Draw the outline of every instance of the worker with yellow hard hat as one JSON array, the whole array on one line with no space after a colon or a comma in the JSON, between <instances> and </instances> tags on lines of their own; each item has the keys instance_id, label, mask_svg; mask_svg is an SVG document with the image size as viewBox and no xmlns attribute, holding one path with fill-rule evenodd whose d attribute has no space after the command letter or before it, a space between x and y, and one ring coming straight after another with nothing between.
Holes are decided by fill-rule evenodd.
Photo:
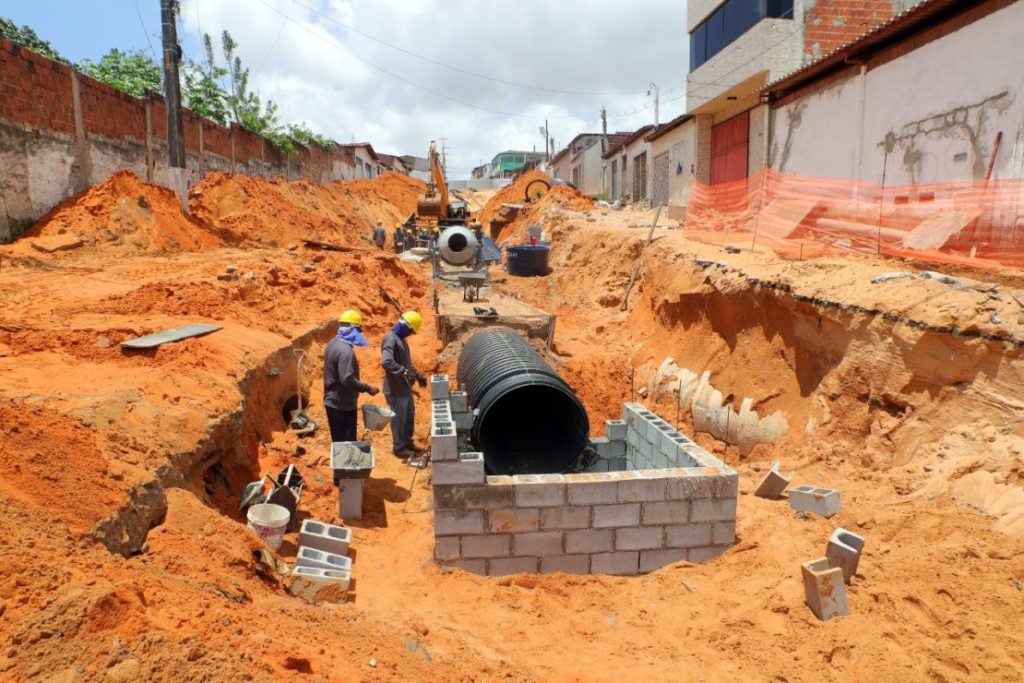
<instances>
[{"instance_id":1,"label":"worker with yellow hard hat","mask_svg":"<svg viewBox=\"0 0 1024 683\"><path fill-rule=\"evenodd\" d=\"M405 244L406 238L404 230L403 232L403 227L400 223L395 225L393 235L393 241L394 253L401 254L405 249Z\"/></svg>"},{"instance_id":2,"label":"worker with yellow hard hat","mask_svg":"<svg viewBox=\"0 0 1024 683\"><path fill-rule=\"evenodd\" d=\"M389 406L395 414L391 419L392 442L393 452L396 456L407 458L415 457L423 449L416 446L413 441L414 420L415 414L412 387L413 381L422 387L426 385L426 377L414 367L406 338L420 330L422 325L422 318L417 311L406 311L384 337L382 343L382 366L385 372L384 393Z\"/></svg>"},{"instance_id":3,"label":"worker with yellow hard hat","mask_svg":"<svg viewBox=\"0 0 1024 683\"><path fill-rule=\"evenodd\" d=\"M337 334L326 346L324 352L324 405L328 420L332 442L356 441L358 394L365 393L373 396L379 393L379 389L360 380L359 364L354 352L356 346L368 346L368 341L362 333L362 316L357 310L349 309L340 314Z\"/></svg>"}]
</instances>

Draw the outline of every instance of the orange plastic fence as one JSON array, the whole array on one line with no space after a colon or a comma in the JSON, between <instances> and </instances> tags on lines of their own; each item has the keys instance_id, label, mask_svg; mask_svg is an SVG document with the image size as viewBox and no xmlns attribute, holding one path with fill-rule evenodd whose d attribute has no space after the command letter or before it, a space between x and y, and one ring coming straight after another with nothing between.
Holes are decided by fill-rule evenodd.
<instances>
[{"instance_id":1,"label":"orange plastic fence","mask_svg":"<svg viewBox=\"0 0 1024 683\"><path fill-rule=\"evenodd\" d=\"M852 251L982 267L1024 267L1024 179L955 182L881 187L873 184L793 175L765 169L743 180L717 185L695 183L687 208L685 228L689 236L707 241L735 243L749 238L751 245L764 245L787 257L809 257L836 251Z\"/></svg>"}]
</instances>

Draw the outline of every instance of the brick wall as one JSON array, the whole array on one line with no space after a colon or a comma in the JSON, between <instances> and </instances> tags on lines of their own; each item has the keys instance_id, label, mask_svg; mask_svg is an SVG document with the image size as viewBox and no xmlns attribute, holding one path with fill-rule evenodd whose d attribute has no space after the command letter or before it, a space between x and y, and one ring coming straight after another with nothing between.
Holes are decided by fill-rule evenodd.
<instances>
[{"instance_id":1,"label":"brick wall","mask_svg":"<svg viewBox=\"0 0 1024 683\"><path fill-rule=\"evenodd\" d=\"M829 53L848 43L874 27L891 19L894 14L894 4L899 12L900 0L818 0L812 6L809 2L804 11L804 60L808 61Z\"/></svg>"},{"instance_id":2,"label":"brick wall","mask_svg":"<svg viewBox=\"0 0 1024 683\"><path fill-rule=\"evenodd\" d=\"M482 453L459 451L466 446L465 433L472 427L472 411L462 396L439 397L437 378L432 383L432 448L435 539L435 559L441 564L491 576L521 572L636 575L678 561L703 562L723 553L734 541L739 475L638 403L624 404L622 421L608 421L605 436L595 440L586 463L589 471L570 474L486 476Z\"/></svg>"}]
</instances>

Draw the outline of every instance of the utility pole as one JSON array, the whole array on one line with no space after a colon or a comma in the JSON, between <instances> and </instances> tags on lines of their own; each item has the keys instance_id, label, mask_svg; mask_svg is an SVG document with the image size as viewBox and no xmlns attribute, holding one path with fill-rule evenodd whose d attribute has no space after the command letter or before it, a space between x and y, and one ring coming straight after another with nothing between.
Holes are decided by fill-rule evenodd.
<instances>
[{"instance_id":1,"label":"utility pole","mask_svg":"<svg viewBox=\"0 0 1024 683\"><path fill-rule=\"evenodd\" d=\"M441 160L442 170L444 171L445 177L447 177L446 154L446 142L448 138L444 137L440 137L441 145Z\"/></svg>"},{"instance_id":2,"label":"utility pole","mask_svg":"<svg viewBox=\"0 0 1024 683\"><path fill-rule=\"evenodd\" d=\"M602 134L601 148L603 153L608 152L607 137L607 121L606 108L602 106L601 110Z\"/></svg>"},{"instance_id":3,"label":"utility pole","mask_svg":"<svg viewBox=\"0 0 1024 683\"><path fill-rule=\"evenodd\" d=\"M187 210L187 190L184 171L185 167L185 151L181 115L181 104L179 74L179 64L181 53L176 34L176 24L177 0L161 0L161 18L162 28L165 96L166 101L168 156L169 167L168 172L170 186L178 195L183 208Z\"/></svg>"},{"instance_id":4,"label":"utility pole","mask_svg":"<svg viewBox=\"0 0 1024 683\"><path fill-rule=\"evenodd\" d=\"M548 125L548 121L549 120L545 119L545 161L550 161L551 156L550 153L550 141Z\"/></svg>"},{"instance_id":5,"label":"utility pole","mask_svg":"<svg viewBox=\"0 0 1024 683\"><path fill-rule=\"evenodd\" d=\"M655 126L659 125L659 86L652 82L649 85L648 96L653 94L654 100L654 124Z\"/></svg>"}]
</instances>

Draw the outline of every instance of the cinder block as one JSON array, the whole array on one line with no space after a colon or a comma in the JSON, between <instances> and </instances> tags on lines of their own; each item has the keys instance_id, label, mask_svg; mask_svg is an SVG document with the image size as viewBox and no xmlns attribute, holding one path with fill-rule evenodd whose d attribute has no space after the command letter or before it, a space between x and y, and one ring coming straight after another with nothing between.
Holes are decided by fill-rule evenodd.
<instances>
[{"instance_id":1,"label":"cinder block","mask_svg":"<svg viewBox=\"0 0 1024 683\"><path fill-rule=\"evenodd\" d=\"M537 573L538 565L538 558L534 557L515 557L507 558L493 559L489 560L487 573L491 576L502 576L519 573Z\"/></svg>"},{"instance_id":2,"label":"cinder block","mask_svg":"<svg viewBox=\"0 0 1024 683\"><path fill-rule=\"evenodd\" d=\"M472 429L474 422L475 416L473 412L452 412L452 418L458 431L467 431Z\"/></svg>"},{"instance_id":3,"label":"cinder block","mask_svg":"<svg viewBox=\"0 0 1024 683\"><path fill-rule=\"evenodd\" d=\"M477 558L506 557L510 555L511 545L511 535L506 535L492 534L494 535L470 536L461 537L461 556L468 559Z\"/></svg>"},{"instance_id":4,"label":"cinder block","mask_svg":"<svg viewBox=\"0 0 1024 683\"><path fill-rule=\"evenodd\" d=\"M530 533L518 534L514 535L513 540L512 554L516 556L547 556L563 554L562 531L545 531Z\"/></svg>"},{"instance_id":5,"label":"cinder block","mask_svg":"<svg viewBox=\"0 0 1024 683\"><path fill-rule=\"evenodd\" d=\"M448 510L434 510L435 536L452 536L482 534L485 530L484 513L480 511Z\"/></svg>"},{"instance_id":6,"label":"cinder block","mask_svg":"<svg viewBox=\"0 0 1024 683\"><path fill-rule=\"evenodd\" d=\"M565 506L559 507L542 508L540 516L540 525L542 529L579 529L590 528L591 506Z\"/></svg>"},{"instance_id":7,"label":"cinder block","mask_svg":"<svg viewBox=\"0 0 1024 683\"><path fill-rule=\"evenodd\" d=\"M713 498L716 477L706 473L702 468L670 468L663 471L666 478L666 498L676 500L691 500L701 498Z\"/></svg>"},{"instance_id":8,"label":"cinder block","mask_svg":"<svg viewBox=\"0 0 1024 683\"><path fill-rule=\"evenodd\" d=\"M338 488L339 502L339 515L343 520L360 519L362 516L362 509L364 485L365 479L361 478L353 479L339 479L337 484Z\"/></svg>"},{"instance_id":9,"label":"cinder block","mask_svg":"<svg viewBox=\"0 0 1024 683\"><path fill-rule=\"evenodd\" d=\"M352 567L352 562L349 557L332 553L329 553L312 548L308 548L300 546L297 551L296 562L296 567L317 567L322 569L326 569L350 572Z\"/></svg>"},{"instance_id":10,"label":"cinder block","mask_svg":"<svg viewBox=\"0 0 1024 683\"><path fill-rule=\"evenodd\" d=\"M771 499L776 499L780 497L794 476L795 472L784 474L779 471L780 463L776 461L772 463L770 468L758 486L754 493L755 496Z\"/></svg>"},{"instance_id":11,"label":"cinder block","mask_svg":"<svg viewBox=\"0 0 1024 683\"><path fill-rule=\"evenodd\" d=\"M468 397L465 391L454 391L450 393L450 408L453 413L458 412L468 412Z\"/></svg>"},{"instance_id":12,"label":"cinder block","mask_svg":"<svg viewBox=\"0 0 1024 683\"><path fill-rule=\"evenodd\" d=\"M618 502L643 502L664 500L666 496L666 480L662 477L646 477L627 479L619 482L618 497Z\"/></svg>"},{"instance_id":13,"label":"cinder block","mask_svg":"<svg viewBox=\"0 0 1024 683\"><path fill-rule=\"evenodd\" d=\"M839 512L840 508L840 496L839 491L831 489L806 485L800 485L790 490L788 495L790 507L795 510L814 513L827 518Z\"/></svg>"},{"instance_id":14,"label":"cinder block","mask_svg":"<svg viewBox=\"0 0 1024 683\"><path fill-rule=\"evenodd\" d=\"M623 472L627 470L628 466L628 461L626 457L615 457L606 459L608 470L608 472Z\"/></svg>"},{"instance_id":15,"label":"cinder block","mask_svg":"<svg viewBox=\"0 0 1024 683\"><path fill-rule=\"evenodd\" d=\"M488 513L489 519L489 530L493 533L514 533L538 530L540 522L539 508L512 508L511 509L493 510Z\"/></svg>"},{"instance_id":16,"label":"cinder block","mask_svg":"<svg viewBox=\"0 0 1024 683\"><path fill-rule=\"evenodd\" d=\"M445 566L460 569L469 573L480 575L486 575L486 560L482 559L455 559L446 561L439 563Z\"/></svg>"},{"instance_id":17,"label":"cinder block","mask_svg":"<svg viewBox=\"0 0 1024 683\"><path fill-rule=\"evenodd\" d=\"M590 559L589 555L560 555L540 558L540 573L550 573L559 572L569 574L589 574L590 570Z\"/></svg>"},{"instance_id":18,"label":"cinder block","mask_svg":"<svg viewBox=\"0 0 1024 683\"><path fill-rule=\"evenodd\" d=\"M299 534L298 545L308 547L327 552L342 555L347 555L352 535L349 528L316 521L311 519L305 519L302 523Z\"/></svg>"},{"instance_id":19,"label":"cinder block","mask_svg":"<svg viewBox=\"0 0 1024 683\"><path fill-rule=\"evenodd\" d=\"M565 504L566 485L561 475L515 475L515 503L517 507L537 507L560 506Z\"/></svg>"},{"instance_id":20,"label":"cinder block","mask_svg":"<svg viewBox=\"0 0 1024 683\"><path fill-rule=\"evenodd\" d=\"M739 493L739 474L729 468L725 468L724 473L715 478L716 480L713 492L715 497L728 498L737 498Z\"/></svg>"},{"instance_id":21,"label":"cinder block","mask_svg":"<svg viewBox=\"0 0 1024 683\"><path fill-rule=\"evenodd\" d=\"M711 545L712 539L712 525L708 523L692 523L681 525L666 526L666 546L674 548L692 548Z\"/></svg>"},{"instance_id":22,"label":"cinder block","mask_svg":"<svg viewBox=\"0 0 1024 683\"><path fill-rule=\"evenodd\" d=\"M495 484L489 483L477 486L459 485L439 485L434 481L433 486L434 505L435 509L492 510L512 507L514 503L514 487L510 485ZM491 476L488 481L496 478Z\"/></svg>"},{"instance_id":23,"label":"cinder block","mask_svg":"<svg viewBox=\"0 0 1024 683\"><path fill-rule=\"evenodd\" d=\"M826 556L831 567L841 569L845 583L849 584L854 575L856 575L860 557L865 543L864 538L844 528L837 528L830 537L827 545Z\"/></svg>"},{"instance_id":24,"label":"cinder block","mask_svg":"<svg viewBox=\"0 0 1024 683\"><path fill-rule=\"evenodd\" d=\"M638 440L637 448L637 452L639 456L638 461L642 460L646 463L650 461L654 452L654 448L650 442L645 439Z\"/></svg>"},{"instance_id":25,"label":"cinder block","mask_svg":"<svg viewBox=\"0 0 1024 683\"><path fill-rule=\"evenodd\" d=\"M441 485L481 484L486 482L483 453L461 453L457 461L445 461L434 463L432 467L432 484Z\"/></svg>"},{"instance_id":26,"label":"cinder block","mask_svg":"<svg viewBox=\"0 0 1024 683\"><path fill-rule=\"evenodd\" d=\"M605 437L595 437L590 440L591 445L597 454L602 458L624 458L626 455L626 441L613 441L609 440Z\"/></svg>"},{"instance_id":27,"label":"cinder block","mask_svg":"<svg viewBox=\"0 0 1024 683\"><path fill-rule=\"evenodd\" d=\"M728 548L727 546L706 546L708 547L689 548L687 555L688 561L695 564L702 563L710 560L723 554Z\"/></svg>"},{"instance_id":28,"label":"cinder block","mask_svg":"<svg viewBox=\"0 0 1024 683\"><path fill-rule=\"evenodd\" d=\"M443 560L458 559L460 556L460 539L457 537L435 537L435 547L434 556L436 560Z\"/></svg>"},{"instance_id":29,"label":"cinder block","mask_svg":"<svg viewBox=\"0 0 1024 683\"><path fill-rule=\"evenodd\" d=\"M599 552L607 552L612 550L614 546L614 536L613 529L603 529L570 530L565 532L565 549L567 554L589 554Z\"/></svg>"},{"instance_id":30,"label":"cinder block","mask_svg":"<svg viewBox=\"0 0 1024 683\"><path fill-rule=\"evenodd\" d=\"M659 526L651 527L618 528L615 532L615 550L636 550L659 549L664 547L664 528Z\"/></svg>"},{"instance_id":31,"label":"cinder block","mask_svg":"<svg viewBox=\"0 0 1024 683\"><path fill-rule=\"evenodd\" d=\"M571 505L583 505L608 504L617 502L618 478L601 475L586 479L580 478L588 475L566 475L568 500Z\"/></svg>"},{"instance_id":32,"label":"cinder block","mask_svg":"<svg viewBox=\"0 0 1024 683\"><path fill-rule=\"evenodd\" d=\"M805 594L805 602L820 620L825 621L836 616L845 616L849 613L842 570L837 567L831 567L827 558L823 557L802 564L801 569Z\"/></svg>"},{"instance_id":33,"label":"cinder block","mask_svg":"<svg viewBox=\"0 0 1024 683\"><path fill-rule=\"evenodd\" d=\"M687 559L687 549L683 548L665 548L667 549L649 550L640 551L639 562L639 571L643 573L653 571L661 567L678 562L683 561Z\"/></svg>"},{"instance_id":34,"label":"cinder block","mask_svg":"<svg viewBox=\"0 0 1024 683\"><path fill-rule=\"evenodd\" d=\"M458 441L454 423L450 421L436 423L432 425L431 446L431 460L435 463L457 461L459 453L458 448Z\"/></svg>"},{"instance_id":35,"label":"cinder block","mask_svg":"<svg viewBox=\"0 0 1024 683\"><path fill-rule=\"evenodd\" d=\"M321 599L321 591L326 588L331 588L342 591L348 591L351 584L351 575L349 571L325 569L319 567L297 566L292 571L292 580L288 588L289 594L311 601ZM338 597L329 593L323 593L334 599Z\"/></svg>"},{"instance_id":36,"label":"cinder block","mask_svg":"<svg viewBox=\"0 0 1024 683\"><path fill-rule=\"evenodd\" d=\"M713 524L712 537L712 544L717 545L732 545L735 541L735 522L716 522Z\"/></svg>"},{"instance_id":37,"label":"cinder block","mask_svg":"<svg viewBox=\"0 0 1024 683\"><path fill-rule=\"evenodd\" d=\"M591 570L593 574L633 575L639 573L639 553L635 551L623 551L625 552L602 553L591 555Z\"/></svg>"},{"instance_id":38,"label":"cinder block","mask_svg":"<svg viewBox=\"0 0 1024 683\"><path fill-rule=\"evenodd\" d=\"M449 375L432 375L430 384L431 400L449 400L450 396Z\"/></svg>"},{"instance_id":39,"label":"cinder block","mask_svg":"<svg viewBox=\"0 0 1024 683\"><path fill-rule=\"evenodd\" d=\"M593 528L624 527L638 526L640 519L640 505L636 503L624 503L626 504L596 505L593 509Z\"/></svg>"},{"instance_id":40,"label":"cinder block","mask_svg":"<svg viewBox=\"0 0 1024 683\"><path fill-rule=\"evenodd\" d=\"M622 420L605 420L605 436L610 441L625 441L627 433L627 428L626 423Z\"/></svg>"},{"instance_id":41,"label":"cinder block","mask_svg":"<svg viewBox=\"0 0 1024 683\"><path fill-rule=\"evenodd\" d=\"M704 498L692 500L690 519L694 522L717 521L728 521L735 520L737 502L735 498Z\"/></svg>"},{"instance_id":42,"label":"cinder block","mask_svg":"<svg viewBox=\"0 0 1024 683\"><path fill-rule=\"evenodd\" d=\"M670 501L647 502L642 505L642 521L644 525L685 524L689 519L689 502L684 500L672 500Z\"/></svg>"},{"instance_id":43,"label":"cinder block","mask_svg":"<svg viewBox=\"0 0 1024 683\"><path fill-rule=\"evenodd\" d=\"M637 429L635 425L629 425L627 428L626 443L628 448L633 449L637 449L640 442L643 438L641 431Z\"/></svg>"}]
</instances>

